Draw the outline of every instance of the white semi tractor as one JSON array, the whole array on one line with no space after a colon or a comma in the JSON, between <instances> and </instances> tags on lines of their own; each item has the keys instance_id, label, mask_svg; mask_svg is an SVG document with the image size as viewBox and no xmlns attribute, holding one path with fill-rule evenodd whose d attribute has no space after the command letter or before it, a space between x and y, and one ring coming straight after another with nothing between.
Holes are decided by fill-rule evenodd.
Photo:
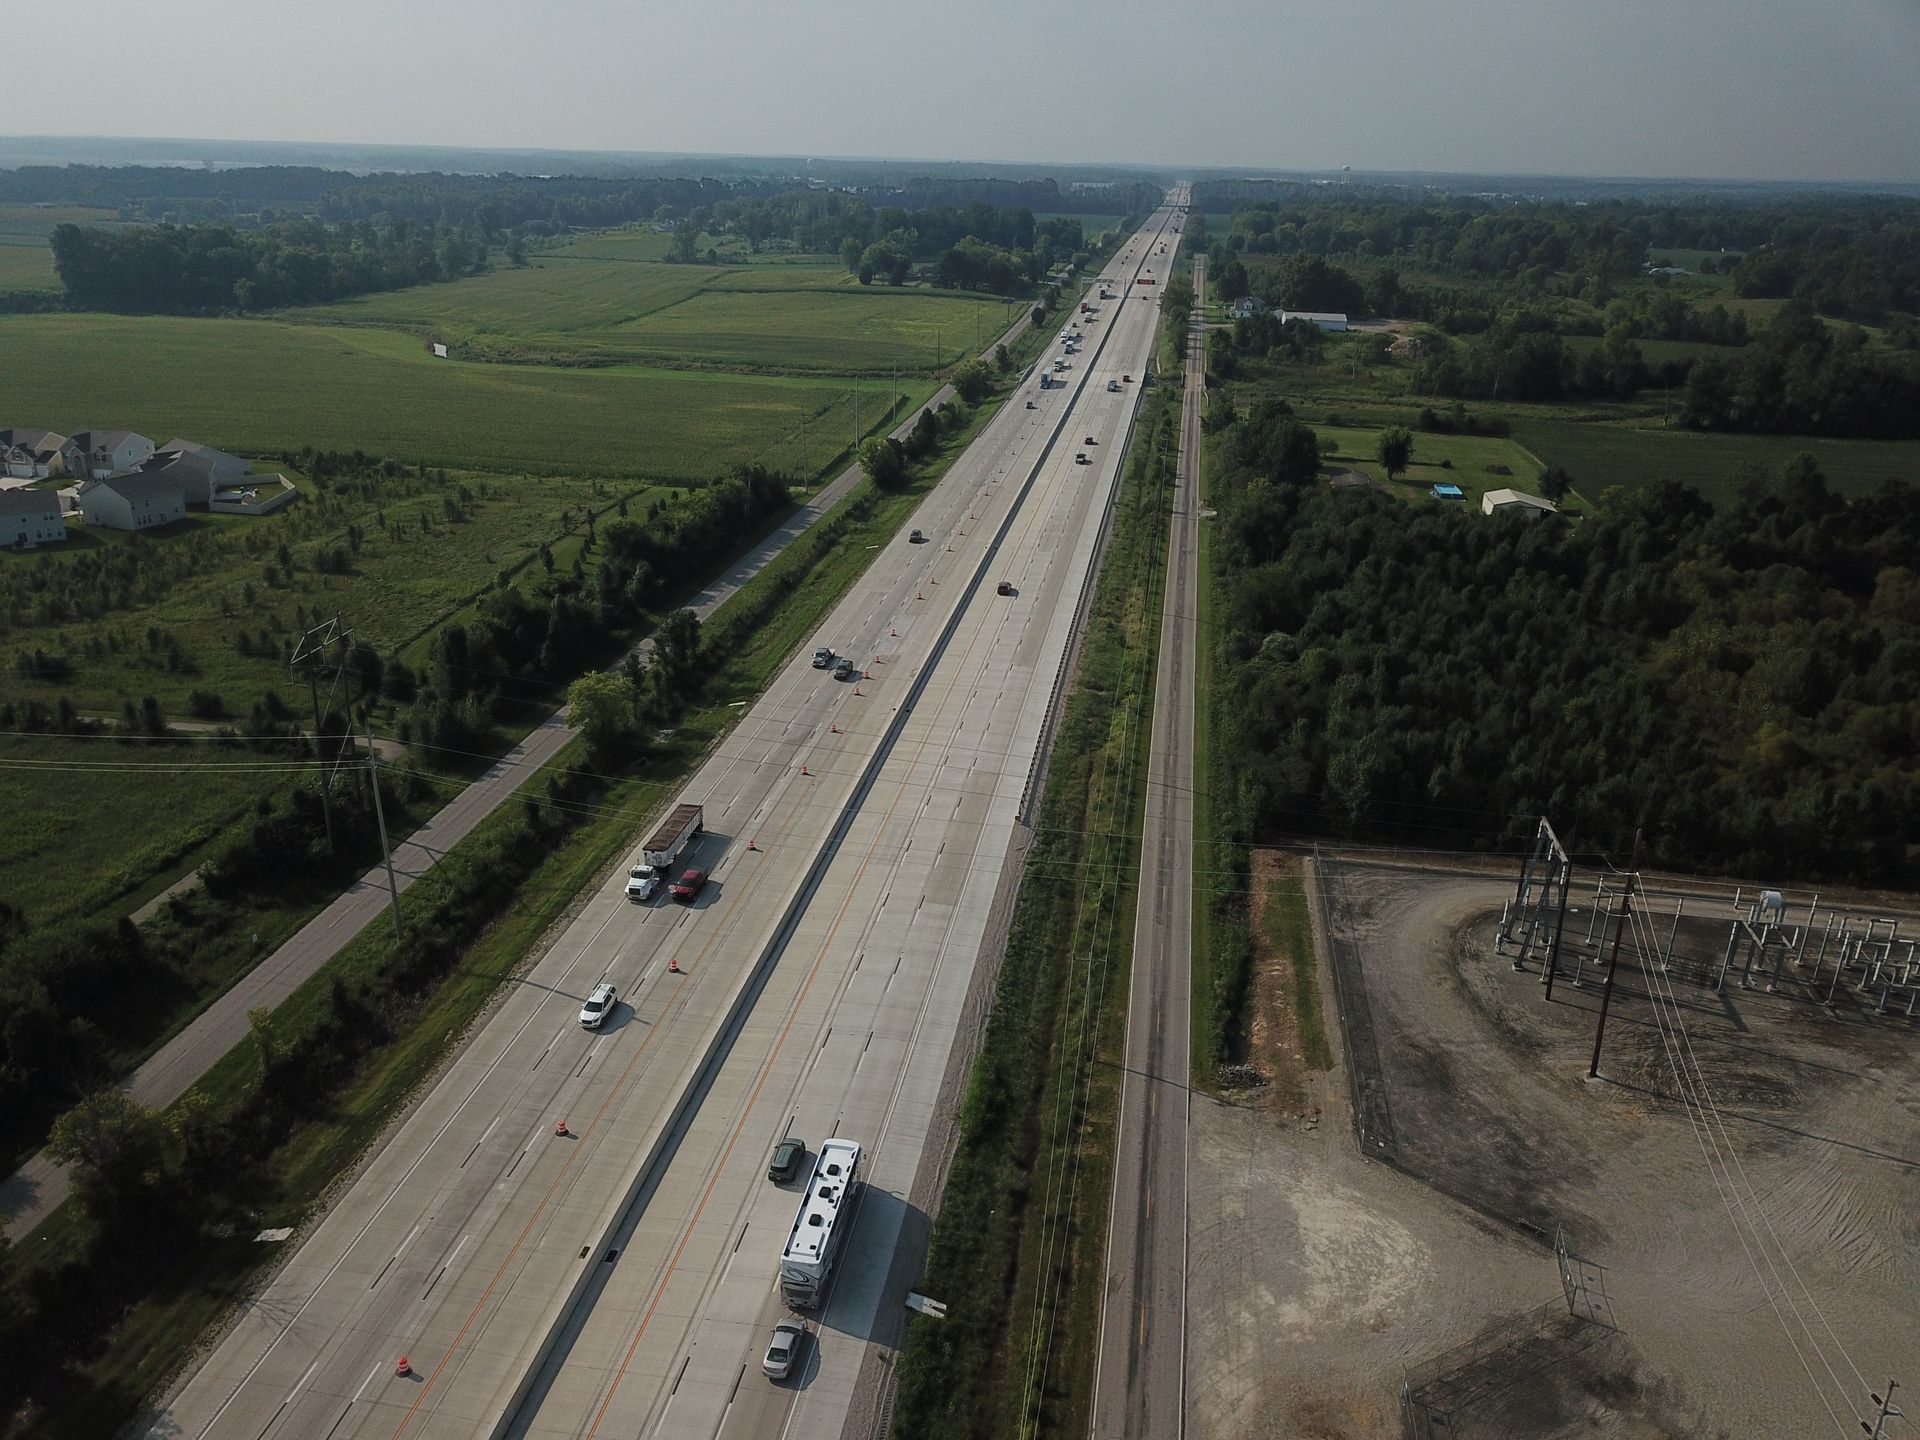
<instances>
[{"instance_id":1,"label":"white semi tractor","mask_svg":"<svg viewBox=\"0 0 1920 1440\"><path fill-rule=\"evenodd\" d=\"M820 1306L839 1246L852 1223L851 1204L858 1182L857 1176L862 1150L857 1142L845 1139L827 1139L821 1146L780 1262L780 1281L783 1300L797 1310L810 1310Z\"/></svg>"}]
</instances>

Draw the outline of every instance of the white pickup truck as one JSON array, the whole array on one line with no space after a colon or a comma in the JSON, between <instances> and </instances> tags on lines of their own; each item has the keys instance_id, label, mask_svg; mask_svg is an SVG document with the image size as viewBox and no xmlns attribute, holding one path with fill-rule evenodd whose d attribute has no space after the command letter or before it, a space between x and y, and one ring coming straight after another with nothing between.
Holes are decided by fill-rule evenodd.
<instances>
[{"instance_id":1,"label":"white pickup truck","mask_svg":"<svg viewBox=\"0 0 1920 1440\"><path fill-rule=\"evenodd\" d=\"M703 832L703 808L696 804L682 804L673 809L643 847L640 863L632 868L625 889L628 898L637 903L649 901L672 875L674 865L690 843Z\"/></svg>"}]
</instances>

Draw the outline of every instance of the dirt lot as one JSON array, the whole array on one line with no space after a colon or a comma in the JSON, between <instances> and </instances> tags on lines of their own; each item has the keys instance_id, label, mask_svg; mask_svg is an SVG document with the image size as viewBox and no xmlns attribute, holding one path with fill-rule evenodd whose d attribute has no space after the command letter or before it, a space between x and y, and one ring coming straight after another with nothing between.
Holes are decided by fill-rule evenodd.
<instances>
[{"instance_id":1,"label":"dirt lot","mask_svg":"<svg viewBox=\"0 0 1920 1440\"><path fill-rule=\"evenodd\" d=\"M1682 921L1670 980L1713 1111L1683 1105L1668 1051L1685 1052L1680 1031L1659 1027L1638 963L1622 963L1598 1082L1585 1079L1599 990L1584 895L1568 925L1566 955L1586 957L1585 985L1562 978L1547 1003L1538 973L1516 973L1492 946L1512 877L1327 861L1320 868L1322 974L1337 1060L1333 1071L1309 1074L1300 1107L1194 1101L1189 1367L1190 1432L1199 1437L1596 1436L1806 1437L1850 1433L1889 1373L1920 1387L1920 1022L1877 1016L1844 989L1832 1014L1791 993L1709 987L1729 930L1725 918ZM1573 1278L1565 1284L1551 1239L1565 1232ZM1402 1386L1419 1402L1403 1430Z\"/></svg>"}]
</instances>

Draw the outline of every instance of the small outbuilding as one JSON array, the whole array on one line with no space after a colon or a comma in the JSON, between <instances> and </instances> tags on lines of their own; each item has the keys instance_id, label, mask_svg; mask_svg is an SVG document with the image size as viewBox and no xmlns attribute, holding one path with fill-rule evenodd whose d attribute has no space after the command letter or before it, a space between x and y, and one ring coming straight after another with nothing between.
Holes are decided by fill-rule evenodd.
<instances>
[{"instance_id":1,"label":"small outbuilding","mask_svg":"<svg viewBox=\"0 0 1920 1440\"><path fill-rule=\"evenodd\" d=\"M24 488L0 491L0 546L24 551L46 543L57 543L68 538L57 492Z\"/></svg>"},{"instance_id":2,"label":"small outbuilding","mask_svg":"<svg viewBox=\"0 0 1920 1440\"><path fill-rule=\"evenodd\" d=\"M1482 498L1481 507L1483 515L1492 515L1496 513L1509 513L1558 514L1558 507L1553 501L1508 488L1487 491Z\"/></svg>"},{"instance_id":3,"label":"small outbuilding","mask_svg":"<svg viewBox=\"0 0 1920 1440\"><path fill-rule=\"evenodd\" d=\"M1282 324L1296 320L1304 322L1324 331L1343 332L1350 328L1346 313L1332 312L1315 312L1283 309L1277 313Z\"/></svg>"}]
</instances>

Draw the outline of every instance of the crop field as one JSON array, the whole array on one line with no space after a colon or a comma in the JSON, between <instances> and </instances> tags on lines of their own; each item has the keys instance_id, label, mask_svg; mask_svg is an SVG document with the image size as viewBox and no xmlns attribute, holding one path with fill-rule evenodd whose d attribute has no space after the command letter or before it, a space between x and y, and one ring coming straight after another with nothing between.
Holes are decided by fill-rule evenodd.
<instances>
[{"instance_id":1,"label":"crop field","mask_svg":"<svg viewBox=\"0 0 1920 1440\"><path fill-rule=\"evenodd\" d=\"M67 222L112 227L118 223L115 210L76 206L0 205L0 292L59 289L47 238L56 225Z\"/></svg>"},{"instance_id":2,"label":"crop field","mask_svg":"<svg viewBox=\"0 0 1920 1440\"><path fill-rule=\"evenodd\" d=\"M1534 417L1518 410L1511 412L1515 438L1546 463L1565 466L1581 492L1594 500L1610 485L1635 487L1672 479L1697 489L1710 500L1725 500L1733 494L1745 471L1772 472L1797 453L1812 453L1834 491L1850 495L1865 494L1887 480L1920 480L1920 442L1717 434L1616 423L1596 423Z\"/></svg>"},{"instance_id":3,"label":"crop field","mask_svg":"<svg viewBox=\"0 0 1920 1440\"><path fill-rule=\"evenodd\" d=\"M285 319L387 327L453 345L455 359L538 360L595 365L634 361L796 372L881 373L895 368L923 372L954 361L978 338L982 345L1011 321L1010 307L1000 300L928 290L858 285L839 263L805 260L719 267L639 263L610 259L551 259L545 263L290 312Z\"/></svg>"},{"instance_id":4,"label":"crop field","mask_svg":"<svg viewBox=\"0 0 1920 1440\"><path fill-rule=\"evenodd\" d=\"M558 257L620 261L657 262L665 260L672 244L672 234L644 227L590 232L558 243L540 253L542 257Z\"/></svg>"},{"instance_id":5,"label":"crop field","mask_svg":"<svg viewBox=\"0 0 1920 1440\"><path fill-rule=\"evenodd\" d=\"M395 331L246 320L58 314L0 316L0 387L13 422L63 430L107 422L162 436L185 435L238 453L260 455L315 446L473 470L618 474L666 482L708 479L738 463L761 462L808 474L830 462L852 439L854 394L847 380L715 374L635 366L602 369L464 364L434 359L417 337ZM901 389L922 399L931 387L918 381Z\"/></svg>"},{"instance_id":6,"label":"crop field","mask_svg":"<svg viewBox=\"0 0 1920 1440\"><path fill-rule=\"evenodd\" d=\"M58 282L50 251L44 242L28 241L14 242L13 237L0 234L0 292L31 290L57 290Z\"/></svg>"}]
</instances>

